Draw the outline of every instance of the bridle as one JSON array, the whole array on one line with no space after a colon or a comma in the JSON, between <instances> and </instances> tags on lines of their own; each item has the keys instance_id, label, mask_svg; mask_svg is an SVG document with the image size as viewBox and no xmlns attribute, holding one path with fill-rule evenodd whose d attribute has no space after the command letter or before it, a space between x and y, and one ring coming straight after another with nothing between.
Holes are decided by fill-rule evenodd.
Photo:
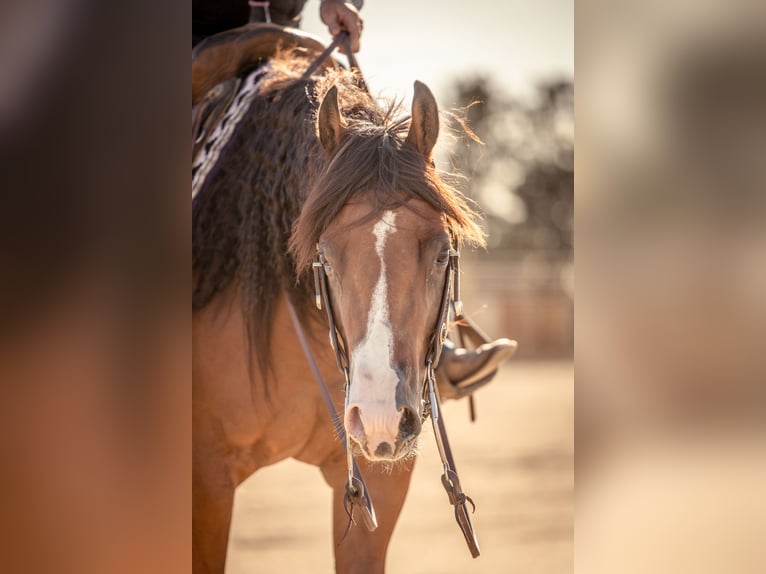
<instances>
[{"instance_id":1,"label":"bridle","mask_svg":"<svg viewBox=\"0 0 766 574\"><path fill-rule=\"evenodd\" d=\"M462 491L440 407L440 400L436 383L435 373L448 332L449 311L451 306L456 319L462 318L462 304L460 299L459 250L450 249L436 325L430 337L427 351L424 360L426 374L423 382L421 411L422 423L430 416L443 469L441 480L450 502L454 507L455 517L473 557L477 557L480 551L467 508L466 501L475 509L473 501ZM348 476L346 482L344 503L352 521L356 524L356 515L360 516L368 530L373 531L378 527L373 505L360 471L354 459L351 440L343 427L326 384L320 373L304 332L293 306L289 304L290 314L303 349L345 450ZM329 340L335 355L337 365L344 378L345 408L348 408L350 384L348 343L336 319L333 309L326 268L327 264L319 246L312 265L316 308L325 311L329 328Z\"/></svg>"},{"instance_id":2,"label":"bridle","mask_svg":"<svg viewBox=\"0 0 766 574\"><path fill-rule=\"evenodd\" d=\"M435 328L430 338L425 358L425 376L422 393L422 423L430 416L443 469L441 480L454 511L456 520L463 534L473 558L479 557L480 550L465 502L470 502L474 511L476 505L462 490L440 407L440 400L436 382L435 373L448 332L449 311L451 306L456 322L464 319L460 296L459 251L454 247L450 249L441 300ZM351 521L356 524L356 515L360 516L369 531L377 529L377 521L372 501L359 468L354 459L351 440L344 428L329 391L315 360L304 331L296 312L288 297L288 307L294 327L336 430L345 450L347 469L344 504ZM335 317L322 250L317 246L317 251L312 265L316 308L326 312L329 330L329 339L336 358L337 365L344 378L345 408L348 408L350 384L348 343ZM342 30L325 50L313 62L301 78L307 80L342 42L351 67L356 71L361 88L367 90L361 72L350 48L348 33Z\"/></svg>"}]
</instances>

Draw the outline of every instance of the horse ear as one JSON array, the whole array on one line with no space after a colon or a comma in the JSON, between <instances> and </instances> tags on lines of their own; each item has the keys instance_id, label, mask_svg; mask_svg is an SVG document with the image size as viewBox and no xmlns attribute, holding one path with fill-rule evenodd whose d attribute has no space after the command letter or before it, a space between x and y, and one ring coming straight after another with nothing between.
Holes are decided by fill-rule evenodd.
<instances>
[{"instance_id":1,"label":"horse ear","mask_svg":"<svg viewBox=\"0 0 766 574\"><path fill-rule=\"evenodd\" d=\"M338 102L338 96L337 87L333 86L326 94L320 106L318 114L318 128L320 143L329 155L338 147L344 132L344 128Z\"/></svg>"},{"instance_id":2,"label":"horse ear","mask_svg":"<svg viewBox=\"0 0 766 574\"><path fill-rule=\"evenodd\" d=\"M411 119L411 124L406 141L415 147L427 162L432 163L432 152L438 137L439 125L438 107L435 99L430 89L423 83L415 80Z\"/></svg>"}]
</instances>

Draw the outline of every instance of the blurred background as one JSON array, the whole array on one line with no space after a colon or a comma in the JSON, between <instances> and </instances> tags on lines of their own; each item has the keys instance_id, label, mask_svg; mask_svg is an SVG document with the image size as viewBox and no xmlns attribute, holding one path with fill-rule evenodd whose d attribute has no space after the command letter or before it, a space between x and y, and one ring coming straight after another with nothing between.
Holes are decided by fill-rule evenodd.
<instances>
[{"instance_id":1,"label":"blurred background","mask_svg":"<svg viewBox=\"0 0 766 574\"><path fill-rule=\"evenodd\" d=\"M601 2L586 0L578 3L576 56L578 81L576 238L577 242L576 571L590 574L763 572L766 453L766 192L766 14L763 3L716 1L693 2Z\"/></svg>"},{"instance_id":2,"label":"blurred background","mask_svg":"<svg viewBox=\"0 0 766 574\"><path fill-rule=\"evenodd\" d=\"M478 421L470 424L466 401L446 403L444 412L464 488L478 503L474 521L483 556L472 561L439 480L440 464L430 429L424 434L410 492L389 549L389 572L401 573L524 572L528 574L565 574L573 571L573 291L574 17L572 2L549 0L534 2L368 1L361 10L366 24L358 60L373 93L399 99L409 111L414 79L431 86L442 110L465 108L465 119L484 144L475 143L444 115L436 163L441 170L462 174L461 189L478 203L488 235L488 249L461 253L463 298L466 310L491 336L518 339L519 350L490 385L476 394ZM227 573L272 572L332 571L332 544L330 536L330 492L317 469L291 460L259 471L238 489ZM327 29L318 18L318 1L308 2L302 28L328 41Z\"/></svg>"}]
</instances>

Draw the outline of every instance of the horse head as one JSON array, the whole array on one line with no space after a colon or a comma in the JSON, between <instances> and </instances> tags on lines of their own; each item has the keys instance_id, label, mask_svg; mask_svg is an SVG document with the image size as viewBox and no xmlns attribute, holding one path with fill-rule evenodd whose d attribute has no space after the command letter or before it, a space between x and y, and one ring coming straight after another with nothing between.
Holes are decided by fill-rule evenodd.
<instances>
[{"instance_id":1,"label":"horse head","mask_svg":"<svg viewBox=\"0 0 766 574\"><path fill-rule=\"evenodd\" d=\"M461 236L481 237L465 200L436 175L432 154L439 131L439 115L435 98L427 86L416 81L410 121L377 126L351 119L347 121L338 100L345 96L334 86L328 90L317 112L317 135L327 157L327 170L308 197L297 226L294 240L311 227L321 229L316 242L319 260L327 276L331 310L347 347L350 384L344 416L344 428L366 458L375 461L394 461L414 453L423 415L423 387L426 376L426 358L439 318L451 251Z\"/></svg>"}]
</instances>

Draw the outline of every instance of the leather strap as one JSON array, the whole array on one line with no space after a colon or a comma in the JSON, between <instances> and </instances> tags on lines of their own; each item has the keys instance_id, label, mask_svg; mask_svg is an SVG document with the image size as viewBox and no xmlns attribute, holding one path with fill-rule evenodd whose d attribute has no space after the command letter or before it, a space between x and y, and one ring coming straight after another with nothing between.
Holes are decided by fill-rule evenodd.
<instances>
[{"instance_id":1,"label":"leather strap","mask_svg":"<svg viewBox=\"0 0 766 574\"><path fill-rule=\"evenodd\" d=\"M320 67L342 42L344 37L348 38L348 32L343 31L334 37L333 41L323 50L306 70L300 80L308 80L315 71Z\"/></svg>"},{"instance_id":2,"label":"leather strap","mask_svg":"<svg viewBox=\"0 0 766 574\"><path fill-rule=\"evenodd\" d=\"M466 339L470 340L473 345L477 347L490 342L492 340L483 331L464 314L460 290L460 279L459 270L455 273L454 302L453 300L454 319L457 330L460 347L467 348ZM469 385L461 387L458 385L455 389L456 398L468 397L469 405L469 414L471 422L476 422L476 411L474 393L477 389L483 386L493 379L497 372L497 368L485 377Z\"/></svg>"},{"instance_id":3,"label":"leather strap","mask_svg":"<svg viewBox=\"0 0 766 574\"><path fill-rule=\"evenodd\" d=\"M320 311L324 308L327 317L329 329L329 339L336 356L336 362L339 370L348 378L349 370L349 361L347 349L347 342L343 333L337 326L331 304L329 288L321 254L318 253L312 265L314 275L315 293L315 304Z\"/></svg>"},{"instance_id":4,"label":"leather strap","mask_svg":"<svg viewBox=\"0 0 766 574\"><path fill-rule=\"evenodd\" d=\"M317 57L302 75L301 80L308 80L311 76L330 56L342 42L349 64L349 68L355 70L358 78L360 87L367 92L368 89L357 61L350 47L349 35L347 31L343 30L335 36L332 42Z\"/></svg>"},{"instance_id":5,"label":"leather strap","mask_svg":"<svg viewBox=\"0 0 766 574\"><path fill-rule=\"evenodd\" d=\"M447 493L450 504L454 507L455 518L459 526L473 558L480 556L480 548L465 502L470 502L473 511L475 511L475 505L472 499L465 494L462 490L440 407L441 404L432 368L428 375L427 385L429 389L431 408L431 418L437 445L444 471L441 478L442 484Z\"/></svg>"},{"instance_id":6,"label":"leather strap","mask_svg":"<svg viewBox=\"0 0 766 574\"><path fill-rule=\"evenodd\" d=\"M442 349L448 333L448 320L450 300L451 295L454 303L456 288L459 288L459 251L455 250L450 250L446 272L444 285L435 330L431 337L428 350L425 361L428 366L430 362L434 369L438 366Z\"/></svg>"},{"instance_id":7,"label":"leather strap","mask_svg":"<svg viewBox=\"0 0 766 574\"><path fill-rule=\"evenodd\" d=\"M338 414L326 383L319 369L302 326L292 303L286 294L290 316L305 356L317 383L328 411L337 433L341 440L347 455L347 439L344 427ZM354 510L358 510L367 529L372 532L377 528L377 520L373 504L358 465L352 458L351 479L346 486L346 503L350 508L350 518L356 523Z\"/></svg>"}]
</instances>

